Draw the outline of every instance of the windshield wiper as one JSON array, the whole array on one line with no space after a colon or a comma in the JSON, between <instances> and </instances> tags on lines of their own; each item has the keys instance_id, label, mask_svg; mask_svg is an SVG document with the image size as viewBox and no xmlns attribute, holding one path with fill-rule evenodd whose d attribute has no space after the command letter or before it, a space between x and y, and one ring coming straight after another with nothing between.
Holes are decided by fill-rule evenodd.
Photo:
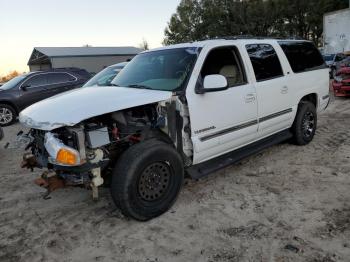
<instances>
[{"instance_id":1,"label":"windshield wiper","mask_svg":"<svg viewBox=\"0 0 350 262\"><path fill-rule=\"evenodd\" d=\"M145 89L151 89L152 91L152 88L148 86L136 84L131 85L125 86L128 87L132 88Z\"/></svg>"},{"instance_id":2,"label":"windshield wiper","mask_svg":"<svg viewBox=\"0 0 350 262\"><path fill-rule=\"evenodd\" d=\"M111 86L120 87L119 85L112 83L110 84Z\"/></svg>"}]
</instances>

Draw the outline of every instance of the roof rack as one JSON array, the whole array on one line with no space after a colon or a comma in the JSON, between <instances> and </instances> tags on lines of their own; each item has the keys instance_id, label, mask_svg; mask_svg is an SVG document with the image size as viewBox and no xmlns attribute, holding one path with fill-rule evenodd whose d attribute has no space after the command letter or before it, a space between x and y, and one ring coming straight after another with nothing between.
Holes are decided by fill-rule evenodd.
<instances>
[{"instance_id":1,"label":"roof rack","mask_svg":"<svg viewBox=\"0 0 350 262\"><path fill-rule=\"evenodd\" d=\"M277 37L263 36L244 35L235 35L233 36L222 36L213 38L203 39L206 40L235 40L254 39L261 40L268 39L287 40L306 40L300 37L281 37L275 36Z\"/></svg>"}]
</instances>

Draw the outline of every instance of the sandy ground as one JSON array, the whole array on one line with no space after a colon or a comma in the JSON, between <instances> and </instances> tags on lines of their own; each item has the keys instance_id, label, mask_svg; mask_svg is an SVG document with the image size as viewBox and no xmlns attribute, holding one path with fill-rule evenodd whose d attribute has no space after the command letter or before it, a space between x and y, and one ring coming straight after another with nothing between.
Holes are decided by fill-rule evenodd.
<instances>
[{"instance_id":1,"label":"sandy ground","mask_svg":"<svg viewBox=\"0 0 350 262\"><path fill-rule=\"evenodd\" d=\"M0 143L0 261L172 261L340 261L350 261L350 99L336 99L319 118L319 127L314 141L309 146L299 147L288 144L277 145L232 167L225 169L199 181L187 180L183 190L175 206L165 215L146 223L141 223L124 218L115 207L107 189L101 192L101 199L97 202L92 201L90 192L83 189L72 188L54 192L49 200L44 200L42 196L43 190L31 183L40 172L31 173L20 169L21 152L17 150L6 150L2 148L6 141L11 139L20 128L19 124L5 129L6 140Z\"/></svg>"}]
</instances>

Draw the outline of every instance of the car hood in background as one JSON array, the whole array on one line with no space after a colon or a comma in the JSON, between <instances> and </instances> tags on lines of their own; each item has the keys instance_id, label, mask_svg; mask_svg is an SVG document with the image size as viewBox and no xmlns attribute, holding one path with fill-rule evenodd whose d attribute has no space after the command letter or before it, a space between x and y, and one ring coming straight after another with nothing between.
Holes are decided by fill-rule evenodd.
<instances>
[{"instance_id":1,"label":"car hood in background","mask_svg":"<svg viewBox=\"0 0 350 262\"><path fill-rule=\"evenodd\" d=\"M70 91L44 100L33 105L27 108L21 112L19 118L21 123L28 127L48 131L65 126L73 126L84 120L97 116L125 109L134 107L159 102L172 98L172 92L120 87L109 87L96 87L82 88Z\"/></svg>"}]
</instances>

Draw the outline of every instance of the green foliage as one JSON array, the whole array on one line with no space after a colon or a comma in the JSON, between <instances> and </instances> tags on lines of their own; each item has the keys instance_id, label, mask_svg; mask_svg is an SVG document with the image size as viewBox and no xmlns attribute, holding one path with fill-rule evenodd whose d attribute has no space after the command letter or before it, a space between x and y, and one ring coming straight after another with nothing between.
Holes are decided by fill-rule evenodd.
<instances>
[{"instance_id":1,"label":"green foliage","mask_svg":"<svg viewBox=\"0 0 350 262\"><path fill-rule=\"evenodd\" d=\"M225 36L242 35L264 36L297 37L312 40L319 45L323 30L323 14L329 12L340 9L347 8L348 4L348 0L243 0L182 0L175 13L171 18L165 31L165 35L164 44L166 45Z\"/></svg>"}]
</instances>

